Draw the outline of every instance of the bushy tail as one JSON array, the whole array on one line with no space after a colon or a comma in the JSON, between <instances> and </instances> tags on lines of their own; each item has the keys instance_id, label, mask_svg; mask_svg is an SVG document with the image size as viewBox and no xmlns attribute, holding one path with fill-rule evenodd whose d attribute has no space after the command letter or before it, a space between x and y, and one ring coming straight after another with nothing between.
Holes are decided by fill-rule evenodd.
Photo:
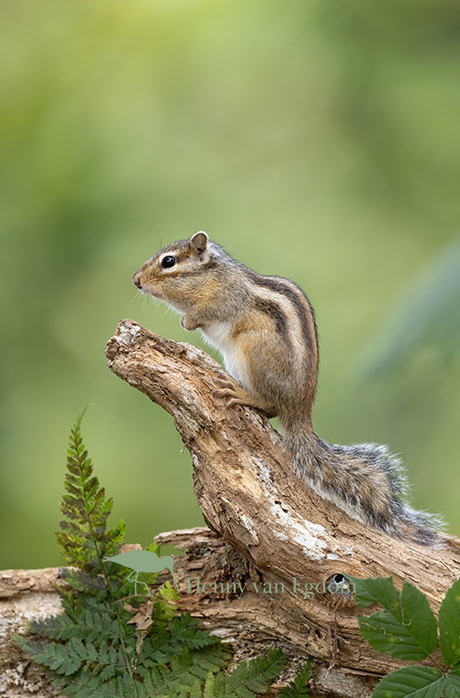
<instances>
[{"instance_id":1,"label":"bushy tail","mask_svg":"<svg viewBox=\"0 0 460 698\"><path fill-rule=\"evenodd\" d=\"M438 516L414 510L407 502L409 488L403 466L396 456L391 455L387 447L371 443L346 446L330 444L324 441L312 431L295 429L295 434L287 432L286 441L293 454L293 469L300 478L305 480L319 495L332 501L351 516L394 537L410 539L420 544L432 547L442 547L445 537L437 529L443 526L442 519Z\"/></svg>"}]
</instances>

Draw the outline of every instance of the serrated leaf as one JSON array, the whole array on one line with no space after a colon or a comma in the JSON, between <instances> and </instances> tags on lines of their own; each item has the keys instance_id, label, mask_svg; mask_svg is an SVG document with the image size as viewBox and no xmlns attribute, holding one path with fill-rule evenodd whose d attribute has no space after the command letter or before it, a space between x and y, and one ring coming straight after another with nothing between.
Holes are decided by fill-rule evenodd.
<instances>
[{"instance_id":1,"label":"serrated leaf","mask_svg":"<svg viewBox=\"0 0 460 698\"><path fill-rule=\"evenodd\" d=\"M441 698L445 684L445 678L440 670L432 667L418 666L411 666L393 672L382 678L372 694L372 698Z\"/></svg>"},{"instance_id":2,"label":"serrated leaf","mask_svg":"<svg viewBox=\"0 0 460 698\"><path fill-rule=\"evenodd\" d=\"M421 660L426 658L427 653L411 635L409 631L402 625L393 619L391 615L385 612L373 614L370 618L358 617L362 636L377 650L390 656L403 660Z\"/></svg>"},{"instance_id":3,"label":"serrated leaf","mask_svg":"<svg viewBox=\"0 0 460 698\"><path fill-rule=\"evenodd\" d=\"M411 584L404 583L402 595L395 589L392 578L364 579L353 578L355 589L355 595L358 605L368 606L372 603L379 603L385 608L384 612L377 612L368 617L358 616L361 633L366 640L376 649L393 657L405 660L420 660L425 658L434 651L437 641L437 629L436 620L425 596Z\"/></svg>"},{"instance_id":4,"label":"serrated leaf","mask_svg":"<svg viewBox=\"0 0 460 698\"><path fill-rule=\"evenodd\" d=\"M60 523L60 530L56 535L59 550L67 562L95 575L102 572L101 559L110 554L117 552L124 539L125 526L122 521L113 530L107 530L107 521L113 507L113 500L106 497L104 488L100 486L98 479L93 473L93 468L81 435L81 425L85 409L77 418L72 428L69 443L65 488L60 507L66 519Z\"/></svg>"},{"instance_id":5,"label":"serrated leaf","mask_svg":"<svg viewBox=\"0 0 460 698\"><path fill-rule=\"evenodd\" d=\"M437 625L435 617L424 594L413 585L405 582L403 588L400 599L403 624L414 639L427 656L435 650L437 643Z\"/></svg>"},{"instance_id":6,"label":"serrated leaf","mask_svg":"<svg viewBox=\"0 0 460 698\"><path fill-rule=\"evenodd\" d=\"M250 660L249 664L243 661L226 677L225 683L225 687L228 694L233 697L249 698L269 687L275 678L286 665L288 658L280 649L269 650L267 655Z\"/></svg>"},{"instance_id":7,"label":"serrated leaf","mask_svg":"<svg viewBox=\"0 0 460 698\"><path fill-rule=\"evenodd\" d=\"M374 649L393 657L405 660L412 659L418 660L426 657L425 651L419 647L418 643L412 638L407 630L403 625L387 612L377 612L369 617L358 616L361 634L369 643Z\"/></svg>"},{"instance_id":8,"label":"serrated leaf","mask_svg":"<svg viewBox=\"0 0 460 698\"><path fill-rule=\"evenodd\" d=\"M353 585L356 605L365 608L377 602L393 615L401 620L399 605L400 601L399 597L399 593L394 586L392 577L384 578L385 577L369 578L359 578L348 576Z\"/></svg>"},{"instance_id":9,"label":"serrated leaf","mask_svg":"<svg viewBox=\"0 0 460 698\"><path fill-rule=\"evenodd\" d=\"M440 636L440 644L441 652L444 663L448 666L452 666L460 663L460 580L457 580L450 588L447 592L442 602L439 612L438 617Z\"/></svg>"},{"instance_id":10,"label":"serrated leaf","mask_svg":"<svg viewBox=\"0 0 460 698\"><path fill-rule=\"evenodd\" d=\"M217 685L220 678L220 684L222 681L222 674L217 674L209 673L206 680L203 690L202 694L203 698L219 698L222 694L222 687Z\"/></svg>"},{"instance_id":11,"label":"serrated leaf","mask_svg":"<svg viewBox=\"0 0 460 698\"><path fill-rule=\"evenodd\" d=\"M459 698L460 694L460 671L453 672L445 677L445 685L443 698Z\"/></svg>"},{"instance_id":12,"label":"serrated leaf","mask_svg":"<svg viewBox=\"0 0 460 698\"><path fill-rule=\"evenodd\" d=\"M33 628L36 638L46 637L49 642L24 638L17 640L26 653L53 673L55 685L59 685L62 694L79 698L150 698L154 696L169 698L173 695L189 698L211 698L252 698L269 686L288 660L279 649L248 663L242 663L228 678L221 669L229 657L229 652L218 639L198 627L198 622L188 614L168 619L169 613L177 610L168 608L177 598L177 593L169 584L155 594L152 616L152 630L142 643L138 643L135 627L126 623L133 613L113 602L127 595L126 573L111 574L110 569L101 566L101 559L116 552L124 537L125 526L122 521L113 530L107 530L107 521L113 505L93 472L92 465L80 433L83 412L77 419L71 433L67 464L66 489L60 506L65 518L57 535L58 545L68 560L74 562L80 569L64 572L69 587L59 589L64 613L60 617L37 622ZM227 677L232 685L231 690L226 690Z\"/></svg>"}]
</instances>

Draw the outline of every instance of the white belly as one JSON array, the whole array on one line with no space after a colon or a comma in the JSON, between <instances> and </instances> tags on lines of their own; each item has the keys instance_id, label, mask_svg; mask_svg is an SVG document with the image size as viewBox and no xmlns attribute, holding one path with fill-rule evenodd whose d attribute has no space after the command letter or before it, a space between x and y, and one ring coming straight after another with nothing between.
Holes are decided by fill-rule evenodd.
<instances>
[{"instance_id":1,"label":"white belly","mask_svg":"<svg viewBox=\"0 0 460 698\"><path fill-rule=\"evenodd\" d=\"M202 330L202 334L207 341L220 352L223 358L225 368L238 382L244 388L249 389L249 384L246 363L242 355L238 350L237 344L230 334L230 324L221 322L215 322L207 327L206 331Z\"/></svg>"}]
</instances>

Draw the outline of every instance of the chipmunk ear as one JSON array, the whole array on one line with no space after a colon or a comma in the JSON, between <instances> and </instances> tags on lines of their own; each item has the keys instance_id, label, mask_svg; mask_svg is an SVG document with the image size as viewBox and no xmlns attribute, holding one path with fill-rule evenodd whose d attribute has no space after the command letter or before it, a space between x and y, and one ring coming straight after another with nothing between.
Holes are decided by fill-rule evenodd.
<instances>
[{"instance_id":1,"label":"chipmunk ear","mask_svg":"<svg viewBox=\"0 0 460 698\"><path fill-rule=\"evenodd\" d=\"M203 231L199 231L192 236L189 241L189 245L196 249L199 254L203 254L206 250L209 239L207 234Z\"/></svg>"}]
</instances>

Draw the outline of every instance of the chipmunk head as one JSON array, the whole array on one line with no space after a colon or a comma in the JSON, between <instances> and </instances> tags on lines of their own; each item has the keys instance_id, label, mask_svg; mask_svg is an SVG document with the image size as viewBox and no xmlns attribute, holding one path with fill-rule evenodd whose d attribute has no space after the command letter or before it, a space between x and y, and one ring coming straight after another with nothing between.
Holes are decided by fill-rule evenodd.
<instances>
[{"instance_id":1,"label":"chipmunk head","mask_svg":"<svg viewBox=\"0 0 460 698\"><path fill-rule=\"evenodd\" d=\"M168 303L179 310L186 311L193 299L193 294L200 289L207 274L211 274L218 264L211 248L220 249L210 242L206 232L200 231L187 240L180 240L164 248L145 262L141 268L133 275L133 282L142 292L153 296Z\"/></svg>"}]
</instances>

